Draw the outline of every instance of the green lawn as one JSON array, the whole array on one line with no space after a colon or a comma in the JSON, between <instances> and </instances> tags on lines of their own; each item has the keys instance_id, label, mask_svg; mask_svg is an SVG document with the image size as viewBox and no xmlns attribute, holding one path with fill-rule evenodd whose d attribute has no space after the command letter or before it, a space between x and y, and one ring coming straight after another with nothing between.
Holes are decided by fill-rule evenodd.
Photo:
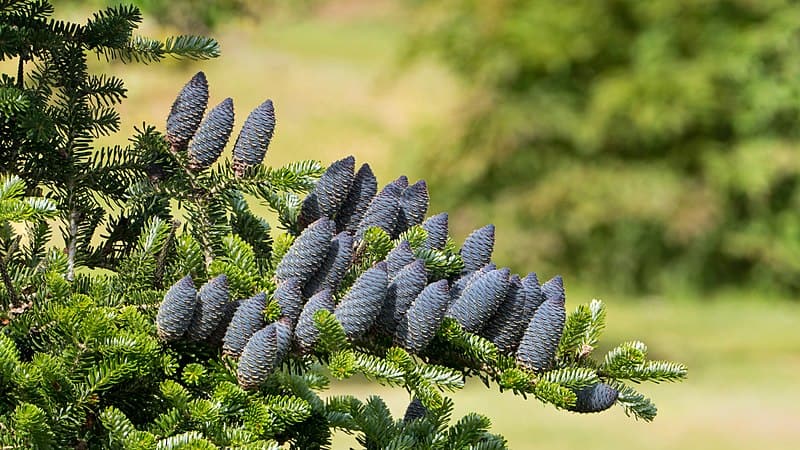
<instances>
[{"instance_id":1,"label":"green lawn","mask_svg":"<svg viewBox=\"0 0 800 450\"><path fill-rule=\"evenodd\" d=\"M462 88L435 65L421 65L397 76L394 58L402 44L401 16L386 2L379 2L364 14L328 12L313 19L272 18L261 24L236 23L216 33L224 49L222 58L197 64L175 62L151 66L115 66L113 70L126 80L130 98L119 108L124 121L121 134L104 143L118 143L129 135L133 126L146 121L162 128L173 97L196 70L204 69L211 84L211 102L218 102L228 95L235 99L238 126L252 108L269 96L275 101L278 120L277 133L266 162L275 166L299 158L317 158L326 163L352 153L360 162L369 161L383 182L402 173L418 179L403 144L423 125L434 131L443 127L439 118L454 114ZM605 414L586 416L556 411L537 402L491 391L476 382L454 396L458 414L479 410L492 418L495 431L507 436L512 449L623 448L670 449L797 449L800 428L800 303L735 295L693 299L616 300L604 293L573 289L569 283L581 282L568 280L568 307L602 293L609 306L608 328L604 341L606 345L638 338L649 344L651 357L684 361L689 367L689 380L679 385L645 385L642 390L654 399L661 411L654 423L638 423L626 417L619 407ZM334 392L352 392L363 398L373 394L382 395L396 414L402 414L408 400L406 392L358 382L336 384ZM335 449L354 441L338 435ZM149 28L148 35L167 33Z\"/></svg>"}]
</instances>

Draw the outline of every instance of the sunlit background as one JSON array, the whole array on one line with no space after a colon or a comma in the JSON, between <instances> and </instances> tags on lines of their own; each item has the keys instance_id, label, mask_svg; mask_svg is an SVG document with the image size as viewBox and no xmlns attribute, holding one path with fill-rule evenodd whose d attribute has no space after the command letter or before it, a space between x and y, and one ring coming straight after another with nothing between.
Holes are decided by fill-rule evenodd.
<instances>
[{"instance_id":1,"label":"sunlit background","mask_svg":"<svg viewBox=\"0 0 800 450\"><path fill-rule=\"evenodd\" d=\"M157 38L180 33L208 34L221 41L222 57L208 62L169 62L153 66L96 64L126 80L128 99L121 104L122 131L102 144L123 143L143 121L163 128L171 102L183 84L200 69L210 81L211 105L232 96L239 126L249 111L268 97L275 101L278 124L266 161L272 166L307 157L326 163L350 155L371 164L383 184L404 173L412 180L426 178L431 188L432 212L450 211L452 233L459 242L473 229L490 222L498 226L496 262L519 272L537 271L543 280L561 272L566 278L568 308L597 296L610 307L604 346L639 337L649 344L651 358L686 362L690 378L682 384L644 387L660 408L655 423L636 423L617 408L600 415L575 415L473 383L454 395L457 415L476 410L491 417L494 431L507 437L511 449L790 449L800 442L800 133L800 6L789 0L589 0L566 2L535 0L436 0L431 2L371 0L213 0L132 1L147 12L143 33ZM383 396L394 413L401 416L409 400L407 392L358 381L334 385L333 392ZM58 15L79 21L104 1L55 1ZM352 437L337 434L334 449L355 445Z\"/></svg>"}]
</instances>

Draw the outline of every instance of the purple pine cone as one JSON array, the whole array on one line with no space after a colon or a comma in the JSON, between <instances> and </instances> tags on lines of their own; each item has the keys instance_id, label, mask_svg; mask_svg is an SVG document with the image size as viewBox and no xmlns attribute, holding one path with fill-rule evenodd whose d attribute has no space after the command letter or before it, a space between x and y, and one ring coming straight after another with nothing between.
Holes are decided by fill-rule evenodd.
<instances>
[{"instance_id":1,"label":"purple pine cone","mask_svg":"<svg viewBox=\"0 0 800 450\"><path fill-rule=\"evenodd\" d=\"M464 267L463 272L469 272L477 270L490 262L495 240L495 226L490 224L474 231L467 237L460 252L464 263Z\"/></svg>"},{"instance_id":2,"label":"purple pine cone","mask_svg":"<svg viewBox=\"0 0 800 450\"><path fill-rule=\"evenodd\" d=\"M193 170L203 170L211 166L220 156L227 143L233 128L234 118L233 102L231 98L227 98L218 105L212 109L201 123L197 132L188 144L189 168Z\"/></svg>"},{"instance_id":3,"label":"purple pine cone","mask_svg":"<svg viewBox=\"0 0 800 450\"><path fill-rule=\"evenodd\" d=\"M618 398L618 391L606 383L599 383L576 391L577 399L575 406L571 410L576 412L585 413L592 413L604 411L612 406Z\"/></svg>"},{"instance_id":4,"label":"purple pine cone","mask_svg":"<svg viewBox=\"0 0 800 450\"><path fill-rule=\"evenodd\" d=\"M393 335L398 323L403 319L407 310L427 284L427 274L423 259L417 259L417 260L405 266L389 284L379 320L379 326L387 335Z\"/></svg>"},{"instance_id":5,"label":"purple pine cone","mask_svg":"<svg viewBox=\"0 0 800 450\"><path fill-rule=\"evenodd\" d=\"M267 302L265 293L260 293L248 299L241 301L233 316L225 334L223 338L223 353L238 357L241 353L250 338L259 330L265 327L264 312Z\"/></svg>"},{"instance_id":6,"label":"purple pine cone","mask_svg":"<svg viewBox=\"0 0 800 450\"><path fill-rule=\"evenodd\" d=\"M403 422L410 422L424 417L427 413L427 409L418 398L415 397L410 403L407 408L404 415Z\"/></svg>"},{"instance_id":7,"label":"purple pine cone","mask_svg":"<svg viewBox=\"0 0 800 450\"><path fill-rule=\"evenodd\" d=\"M354 178L355 160L353 156L349 156L331 164L323 174L317 183L314 190L317 194L320 212L323 216L334 217L348 197Z\"/></svg>"},{"instance_id":8,"label":"purple pine cone","mask_svg":"<svg viewBox=\"0 0 800 450\"><path fill-rule=\"evenodd\" d=\"M403 190L401 198L401 208L398 220L398 227L394 233L398 235L414 225L418 225L422 223L428 210L429 202L429 195L427 185L423 179Z\"/></svg>"},{"instance_id":9,"label":"purple pine cone","mask_svg":"<svg viewBox=\"0 0 800 450\"><path fill-rule=\"evenodd\" d=\"M268 99L252 111L247 117L234 145L233 152L233 166L236 176L241 177L247 168L253 166L261 164L264 158L273 135L276 124L274 106L272 101Z\"/></svg>"},{"instance_id":10,"label":"purple pine cone","mask_svg":"<svg viewBox=\"0 0 800 450\"><path fill-rule=\"evenodd\" d=\"M434 249L441 250L446 246L448 235L448 213L444 212L431 217L422 223L422 227L427 233L427 237L425 247L429 249Z\"/></svg>"},{"instance_id":11,"label":"purple pine cone","mask_svg":"<svg viewBox=\"0 0 800 450\"><path fill-rule=\"evenodd\" d=\"M537 274L535 272L531 272L526 277L522 279L522 283L523 289L526 299L525 315L532 318L535 311L545 299L545 297L539 285Z\"/></svg>"},{"instance_id":12,"label":"purple pine cone","mask_svg":"<svg viewBox=\"0 0 800 450\"><path fill-rule=\"evenodd\" d=\"M479 276L496 269L496 265L494 263L490 263L476 271L463 274L461 277L454 282L450 289L451 300L451 304L460 297L466 287L473 281L479 278Z\"/></svg>"},{"instance_id":13,"label":"purple pine cone","mask_svg":"<svg viewBox=\"0 0 800 450\"><path fill-rule=\"evenodd\" d=\"M298 278L290 278L278 284L273 296L280 306L282 316L288 318L291 324L296 323L303 307L302 284Z\"/></svg>"},{"instance_id":14,"label":"purple pine cone","mask_svg":"<svg viewBox=\"0 0 800 450\"><path fill-rule=\"evenodd\" d=\"M395 230L396 229L401 208L401 196L404 188L401 177L385 186L372 200L363 217L356 234L359 238L363 237L363 233L369 228L374 227L380 227L392 237L396 237Z\"/></svg>"},{"instance_id":15,"label":"purple pine cone","mask_svg":"<svg viewBox=\"0 0 800 450\"><path fill-rule=\"evenodd\" d=\"M537 309L523 336L516 354L517 360L531 369L540 371L549 369L553 362L562 335L566 317L565 302L564 297L557 292L553 292Z\"/></svg>"},{"instance_id":16,"label":"purple pine cone","mask_svg":"<svg viewBox=\"0 0 800 450\"><path fill-rule=\"evenodd\" d=\"M388 280L385 262L380 262L363 273L356 281L334 311L334 315L342 325L348 338L353 339L360 337L373 326L381 311L388 286Z\"/></svg>"},{"instance_id":17,"label":"purple pine cone","mask_svg":"<svg viewBox=\"0 0 800 450\"><path fill-rule=\"evenodd\" d=\"M166 126L166 137L174 151L184 151L200 125L208 103L208 85L204 72L198 72L181 90L171 107Z\"/></svg>"},{"instance_id":18,"label":"purple pine cone","mask_svg":"<svg viewBox=\"0 0 800 450\"><path fill-rule=\"evenodd\" d=\"M195 309L197 305L197 292L192 279L190 275L186 275L172 286L166 294L159 308L156 319L158 337L165 341L173 341L181 338L186 332L191 324Z\"/></svg>"},{"instance_id":19,"label":"purple pine cone","mask_svg":"<svg viewBox=\"0 0 800 450\"><path fill-rule=\"evenodd\" d=\"M418 353L425 349L431 342L444 319L449 299L448 285L446 280L440 280L427 286L414 301L407 311L406 316L401 322L396 337L397 343L411 352Z\"/></svg>"},{"instance_id":20,"label":"purple pine cone","mask_svg":"<svg viewBox=\"0 0 800 450\"><path fill-rule=\"evenodd\" d=\"M286 280L290 278L298 278L303 285L318 271L327 254L335 229L334 222L324 217L309 225L296 239L276 268L275 275L278 280Z\"/></svg>"},{"instance_id":21,"label":"purple pine cone","mask_svg":"<svg viewBox=\"0 0 800 450\"><path fill-rule=\"evenodd\" d=\"M347 271L351 264L353 256L353 247L354 237L347 232L340 232L332 241L327 256L320 269L305 286L303 290L304 297L308 297L323 289L330 289L333 293L337 290Z\"/></svg>"},{"instance_id":22,"label":"purple pine cone","mask_svg":"<svg viewBox=\"0 0 800 450\"><path fill-rule=\"evenodd\" d=\"M302 231L312 223L322 217L317 194L315 190L311 190L303 201L300 208L297 221L297 229Z\"/></svg>"},{"instance_id":23,"label":"purple pine cone","mask_svg":"<svg viewBox=\"0 0 800 450\"><path fill-rule=\"evenodd\" d=\"M532 317L524 317L525 309L527 301L521 280L518 275L514 274L509 278L509 284L505 299L482 331L481 335L495 344L502 353L513 353L516 349L528 323Z\"/></svg>"},{"instance_id":24,"label":"purple pine cone","mask_svg":"<svg viewBox=\"0 0 800 450\"><path fill-rule=\"evenodd\" d=\"M388 253L385 260L387 265L387 272L390 279L394 278L402 268L415 261L416 259L408 241L404 240Z\"/></svg>"},{"instance_id":25,"label":"purple pine cone","mask_svg":"<svg viewBox=\"0 0 800 450\"><path fill-rule=\"evenodd\" d=\"M237 370L237 376L240 386L246 389L256 388L264 382L269 376L282 362L288 352L291 342L291 329L285 322L277 321L256 332L248 341L241 355Z\"/></svg>"},{"instance_id":26,"label":"purple pine cone","mask_svg":"<svg viewBox=\"0 0 800 450\"><path fill-rule=\"evenodd\" d=\"M192 321L188 330L187 336L190 340L197 341L206 340L219 324L224 316L225 306L229 301L228 281L226 274L221 274L205 283L200 289L198 293L198 304L195 309Z\"/></svg>"},{"instance_id":27,"label":"purple pine cone","mask_svg":"<svg viewBox=\"0 0 800 450\"><path fill-rule=\"evenodd\" d=\"M327 310L333 314L334 308L334 304L330 289L325 289L312 296L305 305L301 313L294 331L294 339L301 348L306 349L310 349L317 341L319 333L314 320L314 314L321 309Z\"/></svg>"},{"instance_id":28,"label":"purple pine cone","mask_svg":"<svg viewBox=\"0 0 800 450\"><path fill-rule=\"evenodd\" d=\"M377 191L377 180L368 164L363 164L355 176L346 199L342 205L336 217L337 231L348 231L351 233L355 233L371 202Z\"/></svg>"},{"instance_id":29,"label":"purple pine cone","mask_svg":"<svg viewBox=\"0 0 800 450\"><path fill-rule=\"evenodd\" d=\"M208 338L206 342L215 347L220 347L223 343L224 337L236 311L240 305L241 301L239 300L234 300L225 304L224 311L222 319L215 329Z\"/></svg>"},{"instance_id":30,"label":"purple pine cone","mask_svg":"<svg viewBox=\"0 0 800 450\"><path fill-rule=\"evenodd\" d=\"M541 286L541 291L542 295L545 299L549 299L554 297L559 299L563 302L565 299L565 290L563 284L563 280L560 275L556 275Z\"/></svg>"},{"instance_id":31,"label":"purple pine cone","mask_svg":"<svg viewBox=\"0 0 800 450\"><path fill-rule=\"evenodd\" d=\"M489 320L495 313L505 297L508 289L510 271L506 268L491 271L485 274L477 276L464 290L460 297L451 305L447 312L447 316L456 319L466 331L473 333L479 333Z\"/></svg>"}]
</instances>

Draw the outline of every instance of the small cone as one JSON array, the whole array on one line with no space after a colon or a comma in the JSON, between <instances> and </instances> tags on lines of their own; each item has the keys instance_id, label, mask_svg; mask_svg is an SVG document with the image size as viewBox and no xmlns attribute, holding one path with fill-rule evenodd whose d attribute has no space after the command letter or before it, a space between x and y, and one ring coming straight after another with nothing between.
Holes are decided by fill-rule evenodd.
<instances>
[{"instance_id":1,"label":"small cone","mask_svg":"<svg viewBox=\"0 0 800 450\"><path fill-rule=\"evenodd\" d=\"M427 185L423 179L403 190L401 197L401 208L398 220L398 227L394 233L398 235L414 225L418 225L423 222L429 206L429 195Z\"/></svg>"},{"instance_id":2,"label":"small cone","mask_svg":"<svg viewBox=\"0 0 800 450\"><path fill-rule=\"evenodd\" d=\"M248 341L241 355L237 370L237 376L240 386L246 389L256 388L264 382L269 376L282 362L288 352L291 341L291 330L287 324L279 321L267 326L254 334Z\"/></svg>"},{"instance_id":3,"label":"small cone","mask_svg":"<svg viewBox=\"0 0 800 450\"><path fill-rule=\"evenodd\" d=\"M427 412L427 408L423 405L419 399L415 397L410 403L407 408L404 415L403 422L410 422L424 417Z\"/></svg>"},{"instance_id":4,"label":"small cone","mask_svg":"<svg viewBox=\"0 0 800 450\"><path fill-rule=\"evenodd\" d=\"M575 406L571 410L576 412L585 413L592 413L604 411L612 406L618 398L619 394L617 390L605 383L599 383L576 391L577 399Z\"/></svg>"},{"instance_id":5,"label":"small cone","mask_svg":"<svg viewBox=\"0 0 800 450\"><path fill-rule=\"evenodd\" d=\"M463 272L471 272L477 270L490 262L495 239L495 226L490 224L474 231L467 237L460 252L464 263L464 267Z\"/></svg>"},{"instance_id":6,"label":"small cone","mask_svg":"<svg viewBox=\"0 0 800 450\"><path fill-rule=\"evenodd\" d=\"M414 301L408 310L404 319L398 329L396 340L399 345L412 352L419 353L427 347L433 339L444 319L449 299L447 280L440 280L427 286Z\"/></svg>"},{"instance_id":7,"label":"small cone","mask_svg":"<svg viewBox=\"0 0 800 450\"><path fill-rule=\"evenodd\" d=\"M303 285L318 271L327 254L333 235L335 226L333 222L326 218L321 218L312 224L300 234L276 267L275 275L278 280L286 280L290 278L298 278Z\"/></svg>"},{"instance_id":8,"label":"small cone","mask_svg":"<svg viewBox=\"0 0 800 450\"><path fill-rule=\"evenodd\" d=\"M356 233L357 237L361 238L366 230L372 227L380 227L392 237L396 237L395 232L396 227L401 208L402 182L402 177L384 187L372 200L364 215Z\"/></svg>"},{"instance_id":9,"label":"small cone","mask_svg":"<svg viewBox=\"0 0 800 450\"><path fill-rule=\"evenodd\" d=\"M401 269L415 261L416 259L408 241L404 240L388 253L385 260L387 265L387 272L390 279L393 279Z\"/></svg>"},{"instance_id":10,"label":"small cone","mask_svg":"<svg viewBox=\"0 0 800 450\"><path fill-rule=\"evenodd\" d=\"M353 254L353 247L354 237L347 232L340 232L332 241L325 260L321 268L304 287L303 294L305 297L309 297L323 289L330 289L333 293L337 290L346 273L352 262Z\"/></svg>"},{"instance_id":11,"label":"small cone","mask_svg":"<svg viewBox=\"0 0 800 450\"><path fill-rule=\"evenodd\" d=\"M333 314L334 308L333 299L330 290L325 289L312 296L305 305L301 313L294 331L294 339L300 347L306 350L310 349L318 341L319 333L313 317L316 312L322 309L327 310Z\"/></svg>"},{"instance_id":12,"label":"small cone","mask_svg":"<svg viewBox=\"0 0 800 450\"><path fill-rule=\"evenodd\" d=\"M549 369L553 362L563 332L566 316L564 297L555 291L537 309L523 336L516 354L517 361L534 370L541 371Z\"/></svg>"},{"instance_id":13,"label":"small cone","mask_svg":"<svg viewBox=\"0 0 800 450\"><path fill-rule=\"evenodd\" d=\"M225 334L223 338L223 353L238 357L241 353L248 341L253 335L257 331L265 327L264 312L267 302L266 295L262 292L248 299L241 301L233 316Z\"/></svg>"},{"instance_id":14,"label":"small cone","mask_svg":"<svg viewBox=\"0 0 800 450\"><path fill-rule=\"evenodd\" d=\"M189 168L196 171L204 170L212 165L220 156L229 139L234 123L233 99L227 98L211 110L201 123L197 132L188 144Z\"/></svg>"},{"instance_id":15,"label":"small cone","mask_svg":"<svg viewBox=\"0 0 800 450\"><path fill-rule=\"evenodd\" d=\"M350 156L341 160L332 163L323 174L315 186L321 214L328 217L335 217L341 207L347 198L354 179L355 160L353 156Z\"/></svg>"},{"instance_id":16,"label":"small cone","mask_svg":"<svg viewBox=\"0 0 800 450\"><path fill-rule=\"evenodd\" d=\"M225 312L225 306L229 301L228 279L224 273L206 282L200 289L198 293L198 304L194 311L193 318L187 333L187 337L193 341L201 341L207 339L219 324L222 320Z\"/></svg>"},{"instance_id":17,"label":"small cone","mask_svg":"<svg viewBox=\"0 0 800 450\"><path fill-rule=\"evenodd\" d=\"M427 232L427 237L425 245L426 248L431 249L441 250L446 246L448 235L448 214L445 212L433 216L429 218L422 224L422 228Z\"/></svg>"},{"instance_id":18,"label":"small cone","mask_svg":"<svg viewBox=\"0 0 800 450\"><path fill-rule=\"evenodd\" d=\"M417 260L405 266L389 284L379 320L379 326L382 331L390 336L394 334L397 325L402 320L411 304L425 287L427 283L427 272L422 258Z\"/></svg>"},{"instance_id":19,"label":"small cone","mask_svg":"<svg viewBox=\"0 0 800 450\"><path fill-rule=\"evenodd\" d=\"M192 319L197 303L197 293L191 276L187 275L172 286L166 294L159 308L156 319L158 337L165 341L173 341L179 339L185 334L191 323Z\"/></svg>"},{"instance_id":20,"label":"small cone","mask_svg":"<svg viewBox=\"0 0 800 450\"><path fill-rule=\"evenodd\" d=\"M336 308L334 314L343 327L348 338L353 339L360 337L368 331L374 324L382 308L388 285L388 280L385 263L381 262L364 272L355 282Z\"/></svg>"},{"instance_id":21,"label":"small cone","mask_svg":"<svg viewBox=\"0 0 800 450\"><path fill-rule=\"evenodd\" d=\"M273 295L280 307L282 316L288 318L291 324L296 323L303 307L302 288L301 281L297 278L289 278L278 285Z\"/></svg>"},{"instance_id":22,"label":"small cone","mask_svg":"<svg viewBox=\"0 0 800 450\"><path fill-rule=\"evenodd\" d=\"M198 72L182 89L172 105L167 121L166 130L166 137L174 151L185 151L189 142L196 132L201 122L207 106L209 94L207 81L204 72Z\"/></svg>"},{"instance_id":23,"label":"small cone","mask_svg":"<svg viewBox=\"0 0 800 450\"><path fill-rule=\"evenodd\" d=\"M276 122L273 102L268 99L252 111L248 116L235 142L233 152L233 168L237 177L242 177L247 168L261 164L265 156L274 133Z\"/></svg>"},{"instance_id":24,"label":"small cone","mask_svg":"<svg viewBox=\"0 0 800 450\"><path fill-rule=\"evenodd\" d=\"M485 274L476 276L464 290L460 297L451 305L447 312L447 316L456 319L466 331L473 333L479 333L494 314L505 298L508 289L510 270L506 268L491 271Z\"/></svg>"},{"instance_id":25,"label":"small cone","mask_svg":"<svg viewBox=\"0 0 800 450\"><path fill-rule=\"evenodd\" d=\"M356 233L357 229L373 198L377 192L377 181L369 165L363 164L355 176L347 196L340 209L336 217L337 231L347 231L352 234Z\"/></svg>"}]
</instances>

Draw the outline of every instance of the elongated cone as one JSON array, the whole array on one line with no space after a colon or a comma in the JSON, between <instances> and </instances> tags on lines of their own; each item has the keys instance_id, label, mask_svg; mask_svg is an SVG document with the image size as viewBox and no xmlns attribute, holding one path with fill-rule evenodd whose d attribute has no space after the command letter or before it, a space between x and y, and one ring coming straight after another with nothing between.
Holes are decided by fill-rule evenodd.
<instances>
[{"instance_id":1,"label":"elongated cone","mask_svg":"<svg viewBox=\"0 0 800 450\"><path fill-rule=\"evenodd\" d=\"M389 335L393 335L397 325L404 317L406 312L411 304L425 287L427 283L427 274L423 259L418 259L413 262L405 266L389 284L379 320L380 329Z\"/></svg>"},{"instance_id":2,"label":"elongated cone","mask_svg":"<svg viewBox=\"0 0 800 450\"><path fill-rule=\"evenodd\" d=\"M294 339L301 348L308 349L312 348L317 341L319 336L319 331L316 326L314 319L314 314L318 311L323 309L333 313L334 309L334 304L330 289L324 289L311 297L305 305L301 313L294 331Z\"/></svg>"},{"instance_id":3,"label":"elongated cone","mask_svg":"<svg viewBox=\"0 0 800 450\"><path fill-rule=\"evenodd\" d=\"M495 344L500 352L507 353L514 352L525 329L526 325L532 317L524 318L527 300L523 288L522 283L518 275L514 274L510 277L508 289L504 300L482 331L481 335Z\"/></svg>"},{"instance_id":4,"label":"elongated cone","mask_svg":"<svg viewBox=\"0 0 800 450\"><path fill-rule=\"evenodd\" d=\"M290 278L298 278L303 285L318 271L327 254L335 229L334 223L328 219L323 217L312 224L301 233L293 243L276 268L275 276L279 280L286 280Z\"/></svg>"},{"instance_id":5,"label":"elongated cone","mask_svg":"<svg viewBox=\"0 0 800 450\"><path fill-rule=\"evenodd\" d=\"M531 272L526 277L522 279L522 286L526 299L526 303L525 316L531 318L537 309L546 298L539 285L537 274L535 272ZM530 319L525 321L526 325Z\"/></svg>"},{"instance_id":6,"label":"elongated cone","mask_svg":"<svg viewBox=\"0 0 800 450\"><path fill-rule=\"evenodd\" d=\"M208 103L208 85L204 72L198 72L182 89L172 105L167 121L166 130L166 137L174 151L184 151L200 125Z\"/></svg>"},{"instance_id":7,"label":"elongated cone","mask_svg":"<svg viewBox=\"0 0 800 450\"><path fill-rule=\"evenodd\" d=\"M186 275L172 286L166 294L159 308L156 319L158 337L165 341L173 341L179 339L185 334L191 323L197 303L197 292L192 279L190 275Z\"/></svg>"},{"instance_id":8,"label":"elongated cone","mask_svg":"<svg viewBox=\"0 0 800 450\"><path fill-rule=\"evenodd\" d=\"M305 297L309 297L323 289L329 289L335 292L338 288L347 271L351 264L353 256L353 245L354 237L347 232L340 232L332 241L327 255L321 268L304 287L303 293Z\"/></svg>"},{"instance_id":9,"label":"elongated cone","mask_svg":"<svg viewBox=\"0 0 800 450\"><path fill-rule=\"evenodd\" d=\"M534 370L541 371L549 369L553 363L558 346L561 339L566 318L565 299L559 292L550 292L549 295L536 311L524 334L516 354L516 359L526 366Z\"/></svg>"},{"instance_id":10,"label":"elongated cone","mask_svg":"<svg viewBox=\"0 0 800 450\"><path fill-rule=\"evenodd\" d=\"M298 278L290 278L278 284L273 296L280 306L282 316L288 318L292 325L297 321L303 307L302 284Z\"/></svg>"},{"instance_id":11,"label":"elongated cone","mask_svg":"<svg viewBox=\"0 0 800 450\"><path fill-rule=\"evenodd\" d=\"M222 320L225 310L225 306L229 301L228 279L224 273L206 282L200 289L198 293L198 304L195 309L192 321L188 330L187 336L190 340L197 341L206 340Z\"/></svg>"},{"instance_id":12,"label":"elongated cone","mask_svg":"<svg viewBox=\"0 0 800 450\"><path fill-rule=\"evenodd\" d=\"M448 285L446 280L440 280L427 286L414 301L407 311L406 316L399 327L396 339L397 343L411 352L418 353L425 349L431 342L444 319L449 299Z\"/></svg>"},{"instance_id":13,"label":"elongated cone","mask_svg":"<svg viewBox=\"0 0 800 450\"><path fill-rule=\"evenodd\" d=\"M335 162L330 165L320 178L315 187L320 207L321 214L325 216L332 217L336 215L348 196L354 179L355 161L353 155Z\"/></svg>"},{"instance_id":14,"label":"elongated cone","mask_svg":"<svg viewBox=\"0 0 800 450\"><path fill-rule=\"evenodd\" d=\"M355 176L347 196L336 216L337 231L348 231L351 233L355 233L374 196L377 194L377 180L368 164L363 164L358 171Z\"/></svg>"},{"instance_id":15,"label":"elongated cone","mask_svg":"<svg viewBox=\"0 0 800 450\"><path fill-rule=\"evenodd\" d=\"M260 293L248 299L241 301L233 316L223 339L223 353L238 357L241 353L250 338L259 330L265 327L264 312L267 303L267 299L265 293Z\"/></svg>"},{"instance_id":16,"label":"elongated cone","mask_svg":"<svg viewBox=\"0 0 800 450\"><path fill-rule=\"evenodd\" d=\"M464 267L463 272L469 272L477 270L490 262L495 240L495 226L490 224L474 231L467 237L460 252L464 263Z\"/></svg>"},{"instance_id":17,"label":"elongated cone","mask_svg":"<svg viewBox=\"0 0 800 450\"><path fill-rule=\"evenodd\" d=\"M231 98L227 98L218 105L212 109L201 123L198 130L189 143L188 147L189 163L189 168L196 171L203 170L209 167L219 158L227 143L233 128L234 118L233 102Z\"/></svg>"},{"instance_id":18,"label":"elongated cone","mask_svg":"<svg viewBox=\"0 0 800 450\"><path fill-rule=\"evenodd\" d=\"M385 186L372 200L364 215L356 233L357 237L361 238L366 230L372 227L380 227L392 237L396 237L395 231L397 226L401 208L401 196L404 188L401 177Z\"/></svg>"},{"instance_id":19,"label":"elongated cone","mask_svg":"<svg viewBox=\"0 0 800 450\"><path fill-rule=\"evenodd\" d=\"M291 330L289 325L281 321L277 321L256 332L248 341L242 353L238 364L237 375L240 386L246 389L256 388L264 382L268 377L282 362L288 352L291 342Z\"/></svg>"},{"instance_id":20,"label":"elongated cone","mask_svg":"<svg viewBox=\"0 0 800 450\"><path fill-rule=\"evenodd\" d=\"M317 194L315 190L311 190L303 201L298 215L297 224L297 229L300 231L304 230L307 226L322 217Z\"/></svg>"},{"instance_id":21,"label":"elongated cone","mask_svg":"<svg viewBox=\"0 0 800 450\"><path fill-rule=\"evenodd\" d=\"M252 111L248 116L236 140L233 150L233 166L236 176L241 177L247 168L262 163L273 135L276 124L274 106L272 101L268 99Z\"/></svg>"},{"instance_id":22,"label":"elongated cone","mask_svg":"<svg viewBox=\"0 0 800 450\"><path fill-rule=\"evenodd\" d=\"M565 299L565 292L563 284L563 280L560 275L556 275L541 286L541 291L543 296L547 299L552 297L556 297L564 301Z\"/></svg>"},{"instance_id":23,"label":"elongated cone","mask_svg":"<svg viewBox=\"0 0 800 450\"><path fill-rule=\"evenodd\" d=\"M223 345L223 341L234 315L241 302L240 300L234 300L225 304L223 318L211 334L207 339L207 342L214 347L219 347Z\"/></svg>"},{"instance_id":24,"label":"elongated cone","mask_svg":"<svg viewBox=\"0 0 800 450\"><path fill-rule=\"evenodd\" d=\"M448 213L445 212L429 217L426 221L422 223L422 227L427 233L425 248L441 250L446 246L448 235Z\"/></svg>"},{"instance_id":25,"label":"elongated cone","mask_svg":"<svg viewBox=\"0 0 800 450\"><path fill-rule=\"evenodd\" d=\"M618 398L618 391L606 383L599 383L576 391L577 399L575 406L571 410L576 412L585 413L592 413L604 411L612 406Z\"/></svg>"},{"instance_id":26,"label":"elongated cone","mask_svg":"<svg viewBox=\"0 0 800 450\"><path fill-rule=\"evenodd\" d=\"M453 283L450 288L451 304L460 297L466 287L473 281L478 279L480 275L487 273L497 268L494 263L490 263L476 271L465 273Z\"/></svg>"},{"instance_id":27,"label":"elongated cone","mask_svg":"<svg viewBox=\"0 0 800 450\"><path fill-rule=\"evenodd\" d=\"M416 259L409 242L406 240L400 242L397 246L388 253L385 260L387 265L387 272L390 279L394 278L402 268L415 261Z\"/></svg>"},{"instance_id":28,"label":"elongated cone","mask_svg":"<svg viewBox=\"0 0 800 450\"><path fill-rule=\"evenodd\" d=\"M479 333L495 313L505 297L508 289L510 271L506 268L493 270L482 275L477 276L464 290L460 297L450 305L446 316L456 319L467 332Z\"/></svg>"},{"instance_id":29,"label":"elongated cone","mask_svg":"<svg viewBox=\"0 0 800 450\"><path fill-rule=\"evenodd\" d=\"M398 235L414 225L418 225L422 223L428 210L429 202L429 195L427 185L423 179L405 189L401 196L401 208L398 220L398 228L394 233Z\"/></svg>"},{"instance_id":30,"label":"elongated cone","mask_svg":"<svg viewBox=\"0 0 800 450\"><path fill-rule=\"evenodd\" d=\"M348 338L354 339L363 335L374 325L383 305L388 285L388 280L385 262L380 262L363 273L356 281L334 311L334 315L342 325Z\"/></svg>"},{"instance_id":31,"label":"elongated cone","mask_svg":"<svg viewBox=\"0 0 800 450\"><path fill-rule=\"evenodd\" d=\"M410 422L424 417L427 412L427 408L423 405L419 399L415 397L410 403L407 408L404 415L403 422Z\"/></svg>"}]
</instances>

